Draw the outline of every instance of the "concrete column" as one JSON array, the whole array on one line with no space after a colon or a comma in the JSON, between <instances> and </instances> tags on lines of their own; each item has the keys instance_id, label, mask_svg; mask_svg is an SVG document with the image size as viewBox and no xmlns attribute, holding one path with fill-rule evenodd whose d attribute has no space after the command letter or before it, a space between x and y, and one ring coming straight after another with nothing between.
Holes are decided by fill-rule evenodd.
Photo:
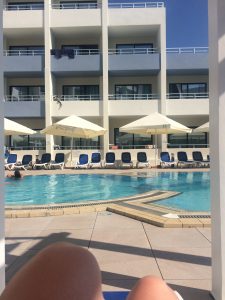
<instances>
[{"instance_id":1,"label":"concrete column","mask_svg":"<svg viewBox=\"0 0 225 300\"><path fill-rule=\"evenodd\" d=\"M210 97L210 147L211 169L210 173L211 183L211 204L212 226L212 295L217 300L225 300L225 183L224 185L225 175L225 119L225 0L208 0L209 10L209 85Z\"/></svg>"},{"instance_id":2,"label":"concrete column","mask_svg":"<svg viewBox=\"0 0 225 300\"><path fill-rule=\"evenodd\" d=\"M52 124L51 110L53 93L52 75L51 70L51 60L50 49L52 48L52 44L50 26L51 3L51 0L45 0L44 3L45 3L44 18L44 28L45 50L45 75L44 73L45 79L45 125L46 127ZM53 137L49 135L46 135L46 152L52 153L53 149Z\"/></svg>"},{"instance_id":3,"label":"concrete column","mask_svg":"<svg viewBox=\"0 0 225 300\"><path fill-rule=\"evenodd\" d=\"M165 7L163 11L162 22L160 26L160 30L158 36L158 41L160 53L161 68L160 72L158 76L158 88L160 100L159 101L159 113L166 115L166 92L167 88L166 77L167 79L166 71L167 67L166 60L166 14ZM167 135L159 135L157 141L158 139L158 143L159 149L160 147L162 151L165 151L167 147Z\"/></svg>"},{"instance_id":4,"label":"concrete column","mask_svg":"<svg viewBox=\"0 0 225 300\"><path fill-rule=\"evenodd\" d=\"M102 25L102 68L103 75L101 79L102 79L102 84L100 84L100 87L102 87L102 94L103 98L102 105L102 116L103 122L102 126L107 130L106 134L102 137L102 144L104 156L107 151L108 151L109 147L109 126L108 105L108 0L103 0L102 3L101 17Z\"/></svg>"},{"instance_id":5,"label":"concrete column","mask_svg":"<svg viewBox=\"0 0 225 300\"><path fill-rule=\"evenodd\" d=\"M3 60L3 4L1 0L0 5L0 130L1 128L0 137L0 295L3 290L5 286L5 249L4 226L4 191L3 187L4 181L4 164L3 166L4 160L4 150L3 152L4 146L4 108L3 104L4 92L4 76L2 64Z\"/></svg>"}]
</instances>

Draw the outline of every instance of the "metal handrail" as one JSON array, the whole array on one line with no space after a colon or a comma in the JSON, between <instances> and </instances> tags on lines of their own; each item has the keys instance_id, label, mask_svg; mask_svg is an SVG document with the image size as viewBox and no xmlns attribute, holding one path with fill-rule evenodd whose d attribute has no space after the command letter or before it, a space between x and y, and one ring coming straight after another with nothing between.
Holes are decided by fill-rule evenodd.
<instances>
[{"instance_id":1,"label":"metal handrail","mask_svg":"<svg viewBox=\"0 0 225 300\"><path fill-rule=\"evenodd\" d=\"M100 101L101 99L100 100L100 95L95 95L91 94L89 95L59 95L61 96L54 95L53 97L53 101Z\"/></svg>"},{"instance_id":2,"label":"metal handrail","mask_svg":"<svg viewBox=\"0 0 225 300\"><path fill-rule=\"evenodd\" d=\"M37 3L19 4L11 4L5 5L3 9L7 11L11 11L24 10L44 10L44 1L43 4Z\"/></svg>"},{"instance_id":3,"label":"metal handrail","mask_svg":"<svg viewBox=\"0 0 225 300\"><path fill-rule=\"evenodd\" d=\"M109 94L108 99L109 97L109 100L140 100L154 100L159 99L159 95L157 94Z\"/></svg>"},{"instance_id":4,"label":"metal handrail","mask_svg":"<svg viewBox=\"0 0 225 300\"><path fill-rule=\"evenodd\" d=\"M167 143L167 148L180 148L178 149L183 148L209 148L209 144L175 144Z\"/></svg>"},{"instance_id":5,"label":"metal handrail","mask_svg":"<svg viewBox=\"0 0 225 300\"><path fill-rule=\"evenodd\" d=\"M208 53L209 48L207 47L185 47L181 48L167 48L166 51L168 53L173 53L177 54L190 53L194 54L201 53Z\"/></svg>"},{"instance_id":6,"label":"metal handrail","mask_svg":"<svg viewBox=\"0 0 225 300\"><path fill-rule=\"evenodd\" d=\"M109 55L115 55L132 54L150 54L159 53L158 49L156 48L129 48L125 49L109 49L108 52Z\"/></svg>"},{"instance_id":7,"label":"metal handrail","mask_svg":"<svg viewBox=\"0 0 225 300\"><path fill-rule=\"evenodd\" d=\"M167 99L202 99L209 98L209 93L207 92L203 92L201 93L169 93L165 96L167 96Z\"/></svg>"},{"instance_id":8,"label":"metal handrail","mask_svg":"<svg viewBox=\"0 0 225 300\"><path fill-rule=\"evenodd\" d=\"M54 55L58 57L63 56L70 56L71 54L75 56L76 55L98 55L100 54L100 50L98 49L52 49L51 51L51 55Z\"/></svg>"},{"instance_id":9,"label":"metal handrail","mask_svg":"<svg viewBox=\"0 0 225 300\"><path fill-rule=\"evenodd\" d=\"M52 4L52 9L96 9L100 6L96 3L91 3L91 2L89 3L66 3L62 4L64 3L58 4Z\"/></svg>"},{"instance_id":10,"label":"metal handrail","mask_svg":"<svg viewBox=\"0 0 225 300\"><path fill-rule=\"evenodd\" d=\"M109 3L108 7L111 8L160 8L164 7L164 2L145 2L141 3L113 3Z\"/></svg>"},{"instance_id":11,"label":"metal handrail","mask_svg":"<svg viewBox=\"0 0 225 300\"><path fill-rule=\"evenodd\" d=\"M4 50L3 53L4 56L33 56L44 55L45 53L44 49L42 50Z\"/></svg>"},{"instance_id":12,"label":"metal handrail","mask_svg":"<svg viewBox=\"0 0 225 300\"><path fill-rule=\"evenodd\" d=\"M12 95L5 95L5 99L4 97L5 102L10 102L27 101L32 101L30 102L37 101L44 101L45 99L45 95L20 95L16 96Z\"/></svg>"},{"instance_id":13,"label":"metal handrail","mask_svg":"<svg viewBox=\"0 0 225 300\"><path fill-rule=\"evenodd\" d=\"M72 150L70 149L75 150L81 149L86 150L92 150L92 149L94 150L101 149L101 147L97 145L98 146L76 146L74 145L70 146L70 145L68 146L54 145L54 149L57 150Z\"/></svg>"}]
</instances>

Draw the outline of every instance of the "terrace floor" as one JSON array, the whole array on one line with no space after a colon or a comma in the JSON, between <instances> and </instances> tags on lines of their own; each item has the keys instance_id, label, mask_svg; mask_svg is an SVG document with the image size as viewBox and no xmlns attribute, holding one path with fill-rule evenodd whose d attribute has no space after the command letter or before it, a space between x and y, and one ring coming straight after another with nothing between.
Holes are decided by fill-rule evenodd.
<instances>
[{"instance_id":1,"label":"terrace floor","mask_svg":"<svg viewBox=\"0 0 225 300\"><path fill-rule=\"evenodd\" d=\"M209 292L211 288L211 233L210 228L161 228L106 211L80 214L31 218L18 218L6 219L6 277L7 283L18 269L42 248L51 243L59 241L67 241L88 248L96 257L102 271L103 291L114 291L129 290L139 278L148 274L160 276L168 282L172 288L178 291L185 300L204 300L211 299Z\"/></svg>"}]
</instances>

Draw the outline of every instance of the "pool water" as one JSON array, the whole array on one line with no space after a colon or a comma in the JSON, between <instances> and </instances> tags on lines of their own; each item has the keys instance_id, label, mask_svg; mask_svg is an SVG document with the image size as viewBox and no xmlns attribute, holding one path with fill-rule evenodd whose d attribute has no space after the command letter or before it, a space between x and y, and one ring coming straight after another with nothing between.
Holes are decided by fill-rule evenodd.
<instances>
[{"instance_id":1,"label":"pool water","mask_svg":"<svg viewBox=\"0 0 225 300\"><path fill-rule=\"evenodd\" d=\"M161 201L157 201L158 204L181 209L193 211L210 211L209 190L209 172L195 172L191 173L177 172L178 173L171 172L159 173L151 172L145 177L122 176L118 175L86 174L74 174L70 175L66 174L54 175L26 176L21 180L13 180L6 177L5 193L6 205L42 205L56 203L75 203L87 201L106 200L119 198L147 192L153 190L168 190L181 192L180 195Z\"/></svg>"}]
</instances>

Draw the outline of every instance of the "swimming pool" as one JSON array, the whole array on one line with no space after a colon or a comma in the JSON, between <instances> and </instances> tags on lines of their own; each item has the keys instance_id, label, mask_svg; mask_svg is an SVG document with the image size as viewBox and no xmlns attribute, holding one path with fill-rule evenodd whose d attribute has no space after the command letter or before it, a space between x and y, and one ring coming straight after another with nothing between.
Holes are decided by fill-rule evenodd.
<instances>
[{"instance_id":1,"label":"swimming pool","mask_svg":"<svg viewBox=\"0 0 225 300\"><path fill-rule=\"evenodd\" d=\"M91 174L74 174L70 175L66 174L54 175L26 176L21 180L14 180L6 178L5 197L6 201L6 205L43 205L55 203L65 203L115 199L134 195L147 192L153 190L165 190L181 192L179 196L156 202L158 204L176 208L194 211L210 211L209 190L209 173L205 172L195 172L191 173L179 172L167 172L161 173L151 172L145 177L125 176L117 175Z\"/></svg>"}]
</instances>

